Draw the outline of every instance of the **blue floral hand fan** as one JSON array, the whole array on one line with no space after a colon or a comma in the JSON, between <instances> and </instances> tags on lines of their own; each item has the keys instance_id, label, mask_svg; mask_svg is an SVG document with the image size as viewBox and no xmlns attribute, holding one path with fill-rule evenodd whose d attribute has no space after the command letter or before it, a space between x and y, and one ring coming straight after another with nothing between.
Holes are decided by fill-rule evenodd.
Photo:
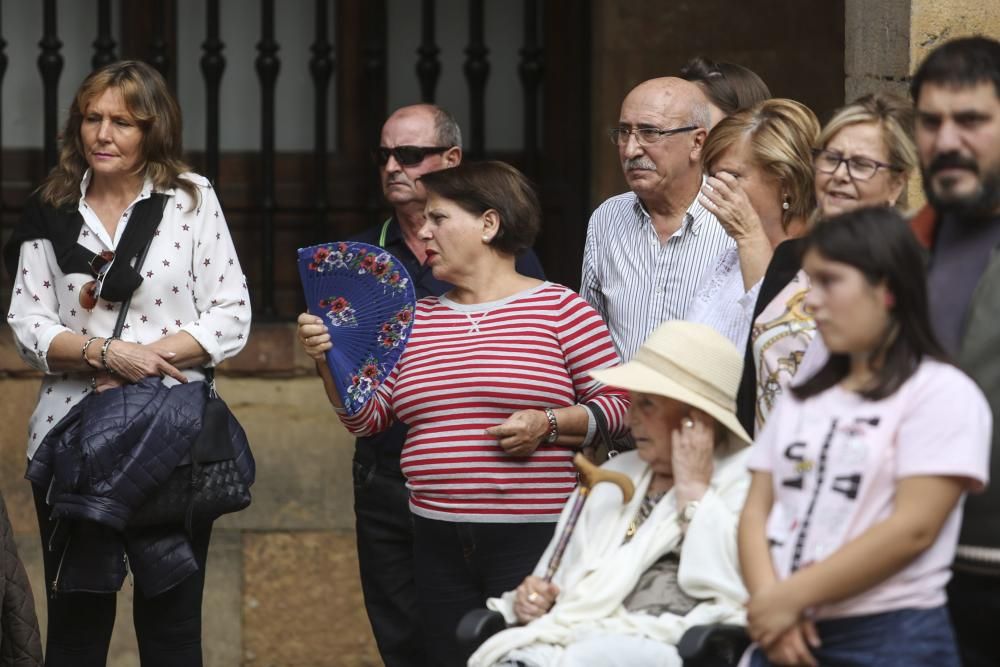
<instances>
[{"instance_id":1,"label":"blue floral hand fan","mask_svg":"<svg viewBox=\"0 0 1000 667\"><path fill-rule=\"evenodd\" d=\"M413 323L416 293L403 263L382 248L359 242L334 242L298 249L298 266L309 312L322 318L327 326L334 347L326 353L327 363L348 415L356 414L390 373L401 355Z\"/></svg>"}]
</instances>

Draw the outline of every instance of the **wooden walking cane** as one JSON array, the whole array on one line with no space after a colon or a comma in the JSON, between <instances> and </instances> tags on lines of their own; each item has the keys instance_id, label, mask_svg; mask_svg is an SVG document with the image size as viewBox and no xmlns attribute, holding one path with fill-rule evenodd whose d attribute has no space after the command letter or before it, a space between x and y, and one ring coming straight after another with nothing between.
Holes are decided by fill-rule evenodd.
<instances>
[{"instance_id":1,"label":"wooden walking cane","mask_svg":"<svg viewBox=\"0 0 1000 667\"><path fill-rule=\"evenodd\" d=\"M614 484L620 488L623 496L623 504L628 503L634 495L634 486L630 478L622 473L603 469L596 466L581 454L577 452L573 460L580 476L577 494L573 498L574 505L554 550L544 577L545 582L550 582L559 566L575 526L578 520L589 493L597 484L606 482Z\"/></svg>"}]
</instances>

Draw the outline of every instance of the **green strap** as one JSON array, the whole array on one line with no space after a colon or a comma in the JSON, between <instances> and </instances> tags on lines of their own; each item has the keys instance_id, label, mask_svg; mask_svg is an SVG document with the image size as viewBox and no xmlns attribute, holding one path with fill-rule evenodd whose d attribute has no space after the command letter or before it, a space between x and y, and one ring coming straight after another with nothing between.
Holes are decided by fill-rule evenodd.
<instances>
[{"instance_id":1,"label":"green strap","mask_svg":"<svg viewBox=\"0 0 1000 667\"><path fill-rule=\"evenodd\" d=\"M387 234L392 218L390 217L385 220L381 228L378 241L378 245L384 248L386 240Z\"/></svg>"}]
</instances>

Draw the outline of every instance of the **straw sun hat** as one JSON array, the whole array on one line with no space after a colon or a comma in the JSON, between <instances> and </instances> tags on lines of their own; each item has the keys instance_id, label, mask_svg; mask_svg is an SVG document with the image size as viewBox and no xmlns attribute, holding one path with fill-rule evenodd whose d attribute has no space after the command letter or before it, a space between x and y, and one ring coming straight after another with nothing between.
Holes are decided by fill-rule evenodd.
<instances>
[{"instance_id":1,"label":"straw sun hat","mask_svg":"<svg viewBox=\"0 0 1000 667\"><path fill-rule=\"evenodd\" d=\"M593 378L608 385L638 392L663 396L685 403L706 413L748 445L753 441L737 420L735 413L735 401L741 379L743 360L742 356L728 339L707 325L676 320L667 322L656 329L643 344L631 361L620 366L592 372Z\"/></svg>"}]
</instances>

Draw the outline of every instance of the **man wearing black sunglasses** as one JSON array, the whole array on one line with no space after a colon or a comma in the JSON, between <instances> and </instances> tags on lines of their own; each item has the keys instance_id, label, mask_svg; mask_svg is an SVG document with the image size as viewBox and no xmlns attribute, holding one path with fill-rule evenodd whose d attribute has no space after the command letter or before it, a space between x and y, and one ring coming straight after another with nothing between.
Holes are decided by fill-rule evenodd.
<instances>
[{"instance_id":1,"label":"man wearing black sunglasses","mask_svg":"<svg viewBox=\"0 0 1000 667\"><path fill-rule=\"evenodd\" d=\"M385 667L427 665L420 638L413 575L413 532L405 479L400 470L399 459L407 428L398 422L379 435L357 439L353 465L358 556L366 608ZM462 158L462 139L459 125L448 112L434 105L421 104L403 107L395 111L383 125L379 146L373 152L386 202L393 213L382 223L351 239L381 246L403 262L413 281L417 298L443 294L452 286L434 278L426 262L425 248L417 233L424 221L425 191L418 178L426 173L457 166ZM517 271L524 275L545 279L536 255L531 250L517 259Z\"/></svg>"}]
</instances>

